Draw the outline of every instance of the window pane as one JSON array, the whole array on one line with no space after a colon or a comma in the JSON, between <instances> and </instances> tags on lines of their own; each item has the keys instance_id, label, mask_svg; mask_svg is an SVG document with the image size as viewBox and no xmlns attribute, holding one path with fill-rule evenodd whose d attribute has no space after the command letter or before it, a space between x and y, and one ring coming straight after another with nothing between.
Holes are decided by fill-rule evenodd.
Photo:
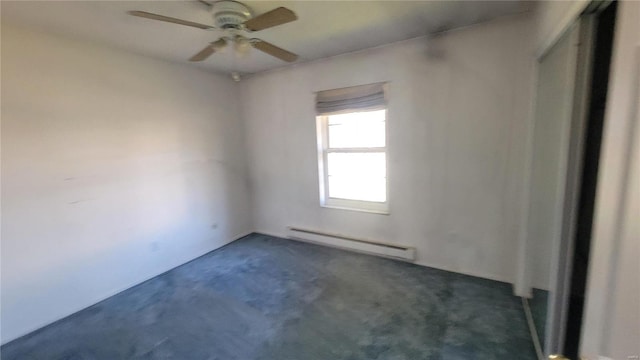
<instances>
[{"instance_id":1,"label":"window pane","mask_svg":"<svg viewBox=\"0 0 640 360\"><path fill-rule=\"evenodd\" d=\"M329 181L328 197L356 200L382 202L386 201L386 153L329 153L327 159L327 166Z\"/></svg>"},{"instance_id":2,"label":"window pane","mask_svg":"<svg viewBox=\"0 0 640 360\"><path fill-rule=\"evenodd\" d=\"M328 116L328 128L329 148L345 148L368 147L385 147L385 110L378 110L376 111L358 112Z\"/></svg>"},{"instance_id":3,"label":"window pane","mask_svg":"<svg viewBox=\"0 0 640 360\"><path fill-rule=\"evenodd\" d=\"M329 197L332 198L377 202L386 202L386 178L376 178L366 179L366 181L361 181L350 178L329 176Z\"/></svg>"}]
</instances>

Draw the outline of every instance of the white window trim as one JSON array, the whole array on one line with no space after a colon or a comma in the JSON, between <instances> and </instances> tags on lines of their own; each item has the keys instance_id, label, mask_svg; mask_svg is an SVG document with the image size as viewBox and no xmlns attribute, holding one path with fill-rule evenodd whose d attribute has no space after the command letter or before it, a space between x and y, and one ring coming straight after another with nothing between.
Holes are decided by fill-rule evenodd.
<instances>
[{"instance_id":1,"label":"white window trim","mask_svg":"<svg viewBox=\"0 0 640 360\"><path fill-rule=\"evenodd\" d=\"M385 114L385 147L366 148L329 149L328 134L328 116L324 115L320 115L316 117L318 140L318 159L319 171L320 207L338 209L389 215L389 154L388 131L388 110L384 106ZM349 152L356 153L385 153L386 167L385 185L386 195L386 202L379 202L334 198L328 197L328 154L332 152L345 153Z\"/></svg>"}]
</instances>

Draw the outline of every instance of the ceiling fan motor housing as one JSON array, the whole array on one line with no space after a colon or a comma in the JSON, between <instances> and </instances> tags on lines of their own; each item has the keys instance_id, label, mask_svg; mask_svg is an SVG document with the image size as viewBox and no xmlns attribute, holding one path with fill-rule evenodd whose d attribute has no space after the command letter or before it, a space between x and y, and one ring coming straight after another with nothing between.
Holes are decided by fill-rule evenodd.
<instances>
[{"instance_id":1,"label":"ceiling fan motor housing","mask_svg":"<svg viewBox=\"0 0 640 360\"><path fill-rule=\"evenodd\" d=\"M211 10L216 26L217 27L223 29L241 29L243 23L251 18L252 16L250 9L243 4L235 1L219 1L212 6Z\"/></svg>"}]
</instances>

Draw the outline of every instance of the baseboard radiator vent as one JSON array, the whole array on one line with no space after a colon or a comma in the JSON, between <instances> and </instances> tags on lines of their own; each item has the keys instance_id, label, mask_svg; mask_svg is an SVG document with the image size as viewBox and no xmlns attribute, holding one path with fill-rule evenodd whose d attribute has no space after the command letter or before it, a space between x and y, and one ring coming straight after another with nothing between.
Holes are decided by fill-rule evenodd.
<instances>
[{"instance_id":1,"label":"baseboard radiator vent","mask_svg":"<svg viewBox=\"0 0 640 360\"><path fill-rule=\"evenodd\" d=\"M323 245L375 255L413 262L416 258L416 249L412 247L388 243L356 238L348 236L294 227L288 227L287 236L291 239Z\"/></svg>"}]
</instances>

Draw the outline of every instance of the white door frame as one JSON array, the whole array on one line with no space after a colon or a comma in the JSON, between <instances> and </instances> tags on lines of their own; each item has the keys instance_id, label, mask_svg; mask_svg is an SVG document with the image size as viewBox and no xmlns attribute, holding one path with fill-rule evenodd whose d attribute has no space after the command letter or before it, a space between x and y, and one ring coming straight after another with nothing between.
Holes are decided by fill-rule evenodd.
<instances>
[{"instance_id":1,"label":"white door frame","mask_svg":"<svg viewBox=\"0 0 640 360\"><path fill-rule=\"evenodd\" d=\"M565 340L569 301L571 290L571 280L576 229L579 211L579 200L584 159L584 145L589 109L592 68L592 60L594 29L594 15L583 15L576 23L576 46L579 46L576 61L575 83L571 123L569 131L569 146L564 170L566 174L562 196L558 197L561 220L556 231L559 237L558 248L553 249L551 263L551 289L556 295L550 298L548 311L545 347L547 354L562 353Z\"/></svg>"},{"instance_id":2,"label":"white door frame","mask_svg":"<svg viewBox=\"0 0 640 360\"><path fill-rule=\"evenodd\" d=\"M562 353L565 337L571 276L575 230L577 219L582 170L585 132L588 113L592 52L594 29L592 16L586 15L565 27L565 32L559 35L538 58L536 64L537 79L540 74L540 64L561 40L569 41L569 46L575 46L571 51L568 67L573 70L567 82L574 85L567 101L571 110L569 122L561 135L564 149L561 153L558 171L558 185L556 189L554 213L559 214L553 224L553 234L550 264L550 295L548 304L545 337L545 354ZM524 278L530 287L531 278L530 269L532 262L530 254L531 244L537 240L527 236L525 252ZM528 169L530 178L532 171L535 143L534 134L532 130L529 148L529 159ZM528 184L526 197L530 198L531 184ZM537 124L534 112L533 130ZM529 211L525 211L528 219ZM530 234L529 228L525 233Z\"/></svg>"}]
</instances>

